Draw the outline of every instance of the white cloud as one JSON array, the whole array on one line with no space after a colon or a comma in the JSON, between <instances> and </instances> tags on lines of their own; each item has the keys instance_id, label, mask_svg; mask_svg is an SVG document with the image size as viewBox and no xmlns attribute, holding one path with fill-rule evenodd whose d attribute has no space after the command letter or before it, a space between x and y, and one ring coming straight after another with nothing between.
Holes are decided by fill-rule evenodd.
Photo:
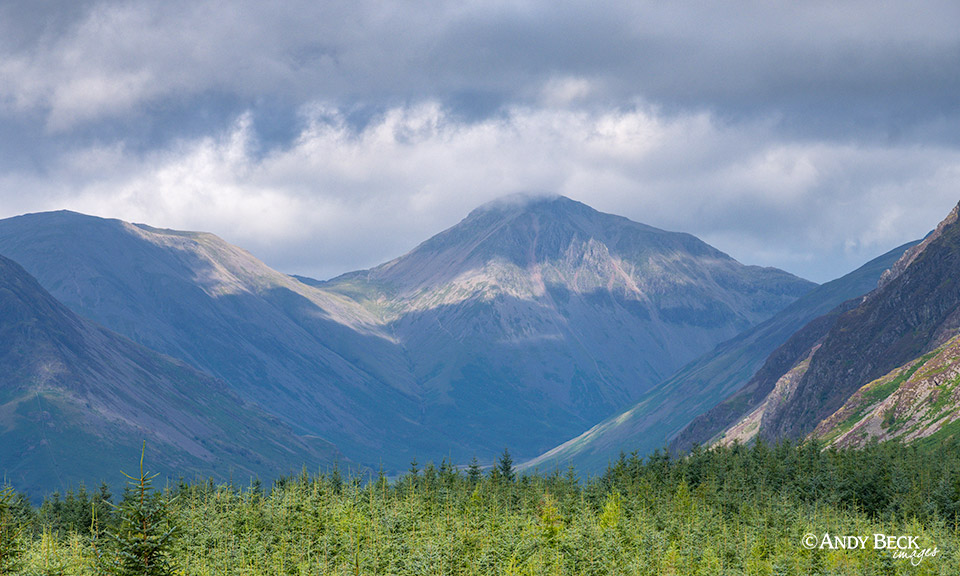
<instances>
[{"instance_id":1,"label":"white cloud","mask_svg":"<svg viewBox=\"0 0 960 576\"><path fill-rule=\"evenodd\" d=\"M301 136L288 145L263 151L251 127L253 118L247 113L221 135L179 142L163 150L138 154L119 145L91 147L65 154L51 172L0 175L0 209L5 217L19 212L63 208L171 228L212 231L250 250L281 270L323 277L386 261L460 219L480 203L517 191L554 191L651 225L694 233L747 263L777 265L823 282L872 256L925 233L956 203L960 151L948 148L905 146L864 146L782 140L772 122L729 125L706 113L670 115L644 105L605 110L563 107L511 109L499 116L472 122L459 120L436 102L391 108L360 130L351 127L343 110L319 103L306 108ZM17 191L33 190L29 200Z\"/></svg>"}]
</instances>

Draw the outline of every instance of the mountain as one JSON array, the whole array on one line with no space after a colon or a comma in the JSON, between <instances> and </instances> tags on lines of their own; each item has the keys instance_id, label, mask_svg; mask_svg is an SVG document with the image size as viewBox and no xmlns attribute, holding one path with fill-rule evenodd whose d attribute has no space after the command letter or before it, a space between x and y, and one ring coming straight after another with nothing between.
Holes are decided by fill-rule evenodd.
<instances>
[{"instance_id":1,"label":"mountain","mask_svg":"<svg viewBox=\"0 0 960 576\"><path fill-rule=\"evenodd\" d=\"M530 439L521 452L544 449L631 402L689 360L739 332L767 318L815 286L779 270L745 266L690 235L668 232L604 213L563 197L510 197L478 208L454 227L435 236L402 257L366 271L351 273L318 286L353 298L381 317L405 348L415 377L431 400L429 423L454 436L469 422L486 446L516 446L518 436Z\"/></svg>"},{"instance_id":2,"label":"mountain","mask_svg":"<svg viewBox=\"0 0 960 576\"><path fill-rule=\"evenodd\" d=\"M719 436L722 442L747 441L758 435L771 439L786 437L803 438L819 427L818 436L837 436L824 421L850 425L876 400L883 400L907 381L907 388L923 385L929 370L917 371L933 358L943 356L938 350L954 337L960 327L960 292L955 285L960 267L960 225L957 221L958 206L924 241L908 250L881 280L877 289L861 299L849 302L804 328L769 358L757 380L725 403L730 409L726 420L732 422ZM690 436L690 440L702 442L718 436L702 423L716 418L717 414L707 414L691 428L701 425L701 432ZM900 412L916 411L917 407L901 407Z\"/></svg>"},{"instance_id":3,"label":"mountain","mask_svg":"<svg viewBox=\"0 0 960 576\"><path fill-rule=\"evenodd\" d=\"M305 463L329 465L338 456L333 446L317 439L298 436L275 419L240 401L222 382L199 373L184 364L151 351L79 317L55 300L19 264L0 256L0 466L6 482L37 495L99 478L120 484L122 469L132 472L145 440L155 470L175 479L179 475L213 475L222 479L274 476L295 471Z\"/></svg>"},{"instance_id":4,"label":"mountain","mask_svg":"<svg viewBox=\"0 0 960 576\"><path fill-rule=\"evenodd\" d=\"M228 383L243 399L255 402L299 431L324 437L355 461L400 471L413 457L492 460L507 445L518 458L534 456L629 403L686 362L733 335L768 318L815 286L780 270L743 265L688 234L667 232L597 211L566 198L513 198L478 207L459 223L391 262L324 282L284 275L211 234L164 230L65 212L27 215L0 221L0 250L22 263L52 294L73 310L153 349L175 357Z\"/></svg>"},{"instance_id":5,"label":"mountain","mask_svg":"<svg viewBox=\"0 0 960 576\"><path fill-rule=\"evenodd\" d=\"M861 296L875 288L882 274L916 243L910 243L890 251L842 277L815 288L767 320L718 345L712 350L689 363L642 397L633 406L606 419L581 435L524 464L527 468L573 464L580 470L600 471L621 452L647 454L665 446L692 421L750 382L769 355L809 322L849 299ZM714 409L714 417L697 420L703 422L716 423L720 417L716 415L721 409Z\"/></svg>"},{"instance_id":6,"label":"mountain","mask_svg":"<svg viewBox=\"0 0 960 576\"><path fill-rule=\"evenodd\" d=\"M382 324L355 303L334 294L320 291L271 269L246 252L211 234L173 231L63 211L22 216L0 221L0 251L22 264L51 294L79 315L93 320L153 350L178 359L229 384L233 391L291 425L298 433L322 436L336 445L346 456L376 465L379 453L395 454L397 465L409 462L411 455L402 445L442 440L415 423L420 404L400 350Z\"/></svg>"}]
</instances>

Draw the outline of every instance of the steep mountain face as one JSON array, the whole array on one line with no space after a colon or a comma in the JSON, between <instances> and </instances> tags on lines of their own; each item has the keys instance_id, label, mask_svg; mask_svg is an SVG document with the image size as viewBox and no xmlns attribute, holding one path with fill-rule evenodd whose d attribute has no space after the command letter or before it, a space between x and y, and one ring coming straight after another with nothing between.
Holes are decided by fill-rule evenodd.
<instances>
[{"instance_id":1,"label":"steep mountain face","mask_svg":"<svg viewBox=\"0 0 960 576\"><path fill-rule=\"evenodd\" d=\"M915 242L890 251L843 277L815 288L771 318L725 342L686 365L628 409L606 419L583 434L529 462L527 467L573 463L578 469L600 471L622 451L647 454L670 443L686 448L689 444L688 435L712 437L741 416L741 398L755 392L757 385L771 369L764 365L764 360L804 325L849 299L861 296L874 288L883 273ZM717 403L739 390L736 401ZM797 359L786 353L784 363L793 366ZM698 425L685 428L692 420ZM805 352L810 348L801 344L800 348ZM784 350L792 350L797 346L787 346Z\"/></svg>"},{"instance_id":2,"label":"steep mountain face","mask_svg":"<svg viewBox=\"0 0 960 576\"><path fill-rule=\"evenodd\" d=\"M574 434L637 398L683 364L723 340L769 317L814 286L779 270L744 266L690 235L667 232L596 211L580 203L561 197L545 198L510 198L478 208L459 224L425 242L406 255L371 270L349 274L321 284L321 288L355 298L382 319L403 345L415 377L430 400L425 421L453 436L468 422L487 446L516 446L518 436L530 439L521 452L554 446L559 434Z\"/></svg>"},{"instance_id":3,"label":"steep mountain face","mask_svg":"<svg viewBox=\"0 0 960 576\"><path fill-rule=\"evenodd\" d=\"M807 327L770 358L765 379L755 387L748 403L732 398L726 405L741 408L731 411L739 420L724 432L725 439L747 440L758 434L768 438L805 437L826 419L837 418L854 395L866 385L875 391L865 395L868 400L876 399L878 389L887 393L902 383L898 376L920 365L921 357L939 348L956 335L960 326L960 291L955 283L960 270L960 227L956 209L919 245L907 251L883 278L878 289L859 301L852 302ZM693 434L697 441L707 441L707 434ZM868 407L860 400L856 400L857 410ZM850 424L848 411L841 421Z\"/></svg>"},{"instance_id":4,"label":"steep mountain face","mask_svg":"<svg viewBox=\"0 0 960 576\"><path fill-rule=\"evenodd\" d=\"M79 318L52 297L15 262L0 256L0 467L7 482L37 495L90 479L121 480L120 471L134 465L145 439L157 471L172 476L192 473L228 477L272 476L297 470L304 462L329 465L337 455L333 446L323 441L300 437L271 417L241 402L223 383Z\"/></svg>"},{"instance_id":5,"label":"steep mountain face","mask_svg":"<svg viewBox=\"0 0 960 576\"><path fill-rule=\"evenodd\" d=\"M512 199L481 207L458 224L392 262L325 282L293 278L273 271L247 253L211 235L163 230L63 212L31 215L0 221L0 251L18 260L66 306L149 347L182 360L227 382L242 398L254 401L300 430L329 439L352 460L403 470L413 456L492 459L507 445L518 458L535 455L630 402L691 358L773 314L814 286L779 270L745 266L689 235L666 232L595 211L582 204L560 197L547 199Z\"/></svg>"},{"instance_id":6,"label":"steep mountain face","mask_svg":"<svg viewBox=\"0 0 960 576\"><path fill-rule=\"evenodd\" d=\"M765 430L768 436L805 436L822 420L838 409L862 385L882 376L891 370L941 345L956 333L960 323L960 293L956 281L960 272L960 227L955 210L919 253L906 255L913 259L904 270L856 308L840 317L811 361L809 369L798 385L794 401L769 422Z\"/></svg>"}]
</instances>

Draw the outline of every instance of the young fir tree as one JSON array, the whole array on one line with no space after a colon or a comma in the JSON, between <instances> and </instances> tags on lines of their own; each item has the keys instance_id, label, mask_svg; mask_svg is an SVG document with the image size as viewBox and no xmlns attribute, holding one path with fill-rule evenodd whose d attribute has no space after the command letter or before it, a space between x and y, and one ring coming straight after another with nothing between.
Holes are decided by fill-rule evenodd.
<instances>
[{"instance_id":1,"label":"young fir tree","mask_svg":"<svg viewBox=\"0 0 960 576\"><path fill-rule=\"evenodd\" d=\"M471 485L477 485L482 478L482 470L475 455L471 460L467 472L467 478Z\"/></svg>"},{"instance_id":2,"label":"young fir tree","mask_svg":"<svg viewBox=\"0 0 960 576\"><path fill-rule=\"evenodd\" d=\"M170 548L178 528L171 520L165 499L159 494L153 492L152 481L157 475L144 473L142 452L139 477L124 474L129 480L123 500L116 510L116 526L114 530L107 530L108 550L100 559L101 569L112 576L167 576L175 573L170 558Z\"/></svg>"},{"instance_id":3,"label":"young fir tree","mask_svg":"<svg viewBox=\"0 0 960 576\"><path fill-rule=\"evenodd\" d=\"M515 478L515 472L513 466L513 460L507 448L505 448L503 453L498 460L496 467L499 471L499 475L502 480L506 482L512 482Z\"/></svg>"},{"instance_id":4,"label":"young fir tree","mask_svg":"<svg viewBox=\"0 0 960 576\"><path fill-rule=\"evenodd\" d=\"M339 468L339 462L335 460L333 469L329 477L329 482L332 489L335 494L341 494L344 484L343 477Z\"/></svg>"},{"instance_id":5,"label":"young fir tree","mask_svg":"<svg viewBox=\"0 0 960 576\"><path fill-rule=\"evenodd\" d=\"M12 510L15 494L12 488L8 487L0 490L0 575L13 574L19 573L20 565L20 557L22 552L20 540L21 527L17 526Z\"/></svg>"}]
</instances>

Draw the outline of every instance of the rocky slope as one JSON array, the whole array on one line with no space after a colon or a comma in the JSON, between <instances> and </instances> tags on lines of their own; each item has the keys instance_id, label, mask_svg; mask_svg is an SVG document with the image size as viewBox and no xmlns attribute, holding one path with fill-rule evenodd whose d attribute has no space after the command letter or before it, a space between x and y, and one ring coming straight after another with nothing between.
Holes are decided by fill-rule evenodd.
<instances>
[{"instance_id":1,"label":"rocky slope","mask_svg":"<svg viewBox=\"0 0 960 576\"><path fill-rule=\"evenodd\" d=\"M840 409L819 423L811 435L829 445L844 447L857 447L873 440L930 441L940 436L955 434L960 428L960 364L960 337L954 337L945 345L899 367L882 377L863 386L848 399Z\"/></svg>"},{"instance_id":2,"label":"rocky slope","mask_svg":"<svg viewBox=\"0 0 960 576\"><path fill-rule=\"evenodd\" d=\"M733 422L734 416L724 416L720 413L730 411L729 405L723 404L714 408L723 399L746 386L745 392L753 391L753 380L767 357L806 324L848 299L863 295L874 288L882 275L913 243L897 248L873 260L851 273L814 289L771 318L725 342L683 367L668 379L645 395L629 409L608 418L585 433L527 463L528 467L574 464L578 469L600 471L622 451L646 454L665 446L671 441L683 443L685 434L691 433L684 427L701 414L712 409L711 417L697 420L717 427L706 436L711 436ZM785 361L792 366L796 358L790 357ZM675 438L682 429L681 438Z\"/></svg>"},{"instance_id":3,"label":"rocky slope","mask_svg":"<svg viewBox=\"0 0 960 576\"><path fill-rule=\"evenodd\" d=\"M132 470L145 440L154 470L172 476L198 474L247 480L252 476L269 476L296 471L305 463L328 467L338 455L332 446L320 440L301 437L275 419L240 401L224 384L168 357L164 357L83 319L61 305L16 263L0 256L0 469L6 481L37 496L48 491L100 479L120 482L120 470Z\"/></svg>"},{"instance_id":4,"label":"rocky slope","mask_svg":"<svg viewBox=\"0 0 960 576\"><path fill-rule=\"evenodd\" d=\"M837 410L862 385L882 376L891 370L938 347L955 334L960 326L960 293L956 281L960 273L960 226L956 208L916 254L906 255L912 261L897 275L868 297L855 309L841 315L814 356L805 375L798 384L794 400L766 424L766 434L771 437L807 435L822 420Z\"/></svg>"},{"instance_id":5,"label":"rocky slope","mask_svg":"<svg viewBox=\"0 0 960 576\"><path fill-rule=\"evenodd\" d=\"M728 413L723 415L715 411L694 422L686 434L688 441L708 441L718 424L735 423L722 434L730 439L748 440L758 434L770 439L786 437L804 438L820 425L818 436L838 435L823 421L852 425L850 410L867 409L863 396L850 400L865 386L874 391L866 394L866 399L875 399L877 389L886 393L903 383L900 375L920 366L921 357L938 349L957 334L960 323L960 290L955 282L960 272L960 226L956 208L922 243L906 252L884 277L875 291L858 301L851 302L806 327L770 357L764 378L727 401ZM918 409L901 407L902 413Z\"/></svg>"}]
</instances>

